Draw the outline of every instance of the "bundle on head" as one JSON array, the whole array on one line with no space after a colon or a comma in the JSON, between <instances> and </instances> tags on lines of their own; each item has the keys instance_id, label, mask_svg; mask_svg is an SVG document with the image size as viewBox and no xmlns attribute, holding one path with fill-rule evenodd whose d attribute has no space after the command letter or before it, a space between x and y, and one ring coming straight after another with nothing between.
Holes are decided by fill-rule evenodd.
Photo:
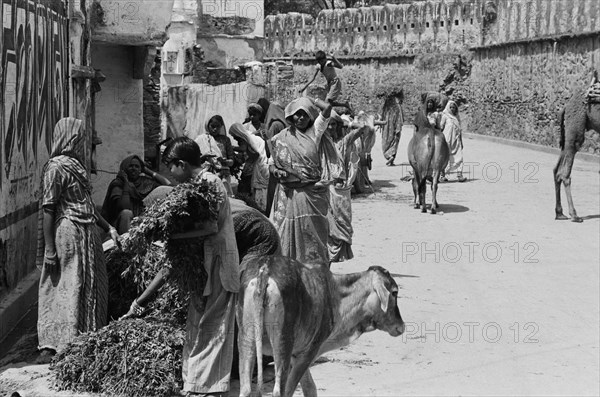
<instances>
[{"instance_id":1,"label":"bundle on head","mask_svg":"<svg viewBox=\"0 0 600 397\"><path fill-rule=\"evenodd\" d=\"M56 355L51 366L55 373L57 390L72 390L82 392L93 392L132 397L159 396L169 396L177 393L181 383L181 372L184 331L177 328L174 324L147 318L125 320L112 323L98 331L80 335L61 352Z\"/></svg>"}]
</instances>

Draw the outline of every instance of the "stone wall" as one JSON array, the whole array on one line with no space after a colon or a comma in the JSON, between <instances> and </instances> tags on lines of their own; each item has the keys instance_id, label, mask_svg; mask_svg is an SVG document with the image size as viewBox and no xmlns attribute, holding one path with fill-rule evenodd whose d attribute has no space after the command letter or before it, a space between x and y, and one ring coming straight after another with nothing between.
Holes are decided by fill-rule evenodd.
<instances>
[{"instance_id":1,"label":"stone wall","mask_svg":"<svg viewBox=\"0 0 600 397\"><path fill-rule=\"evenodd\" d=\"M557 113L572 94L581 95L590 83L593 70L600 70L600 34L593 36L566 38L556 41L535 41L474 50L471 77L459 86L470 100L463 110L463 119L468 131L514 139L550 146L558 147L559 130L556 124ZM591 132L588 136L581 151L600 154L600 140L597 133Z\"/></svg>"},{"instance_id":2,"label":"stone wall","mask_svg":"<svg viewBox=\"0 0 600 397\"><path fill-rule=\"evenodd\" d=\"M563 35L577 35L600 31L600 3L596 0L497 0L497 17L487 26L483 40L483 45L490 45L522 40L526 40Z\"/></svg>"},{"instance_id":3,"label":"stone wall","mask_svg":"<svg viewBox=\"0 0 600 397\"><path fill-rule=\"evenodd\" d=\"M481 45L481 29L485 8L486 0L462 1L422 1L411 4L364 7L356 9L346 9L324 10L319 13L316 19L307 14L291 13L265 17L265 52L267 57L290 56L306 53L310 54L319 49L333 50L339 53L355 55L384 54L409 54L444 51L459 51L466 46Z\"/></svg>"}]
</instances>

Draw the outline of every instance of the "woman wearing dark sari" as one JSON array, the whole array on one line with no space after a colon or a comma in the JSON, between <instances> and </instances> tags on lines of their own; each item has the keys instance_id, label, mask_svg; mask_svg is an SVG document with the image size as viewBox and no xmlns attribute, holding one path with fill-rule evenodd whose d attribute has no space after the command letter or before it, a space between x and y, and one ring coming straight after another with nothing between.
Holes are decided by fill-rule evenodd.
<instances>
[{"instance_id":1,"label":"woman wearing dark sari","mask_svg":"<svg viewBox=\"0 0 600 397\"><path fill-rule=\"evenodd\" d=\"M102 215L113 227L114 225L120 235L128 231L133 218L140 215L143 211L144 207L143 201L145 197L157 187L163 185L171 185L170 181L166 178L146 168L140 157L136 155L131 155L124 159L120 165L120 170L117 176L109 185L102 208Z\"/></svg>"},{"instance_id":2,"label":"woman wearing dark sari","mask_svg":"<svg viewBox=\"0 0 600 397\"><path fill-rule=\"evenodd\" d=\"M327 265L329 261L327 242L329 232L327 216L328 208L328 189L321 181L323 169L319 149L321 139L326 129L331 110L331 104L322 105L322 113L309 98L303 97L293 101L285 108L285 116L291 125L271 139L273 149L270 165L270 172L280 180L276 190L271 217L280 235L283 255L293 258L305 263L321 263Z\"/></svg>"},{"instance_id":3,"label":"woman wearing dark sari","mask_svg":"<svg viewBox=\"0 0 600 397\"><path fill-rule=\"evenodd\" d=\"M277 103L271 103L268 108L264 123L266 140L267 147L266 148L268 157L271 157L272 147L271 139L281 131L289 126L285 118L284 108ZM277 183L277 179L270 173L267 195L267 200L266 215L270 216L274 196Z\"/></svg>"},{"instance_id":4,"label":"woman wearing dark sari","mask_svg":"<svg viewBox=\"0 0 600 397\"><path fill-rule=\"evenodd\" d=\"M80 333L96 330L107 323L108 281L100 237L96 223L110 234L116 244L118 237L117 231L96 211L91 196L91 187L87 171L81 163L84 154L82 121L74 118L63 118L55 125L50 158L43 168L39 219L37 265L41 270L38 307L38 334L39 348L42 352L37 362L48 362L51 355L62 349Z\"/></svg>"}]
</instances>

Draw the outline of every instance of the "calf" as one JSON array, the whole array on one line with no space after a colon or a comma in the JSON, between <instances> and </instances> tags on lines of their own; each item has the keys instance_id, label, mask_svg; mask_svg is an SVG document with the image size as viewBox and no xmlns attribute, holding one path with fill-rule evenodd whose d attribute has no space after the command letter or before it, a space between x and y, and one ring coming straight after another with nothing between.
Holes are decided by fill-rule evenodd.
<instances>
[{"instance_id":1,"label":"calf","mask_svg":"<svg viewBox=\"0 0 600 397\"><path fill-rule=\"evenodd\" d=\"M258 258L249 263L242 275L242 284L238 306L240 364L240 396L249 396L251 392L251 382L254 359L258 359L258 388L260 393L262 385L262 353L274 356L275 372L275 382L273 396L292 396L297 385L301 383L304 396L317 396L316 388L308 367L323 353L347 345L363 333L379 329L397 337L404 332L404 324L397 305L398 286L387 270L374 265L364 272L348 274L332 274L326 266L303 264L287 257L271 256Z\"/></svg>"}]
</instances>

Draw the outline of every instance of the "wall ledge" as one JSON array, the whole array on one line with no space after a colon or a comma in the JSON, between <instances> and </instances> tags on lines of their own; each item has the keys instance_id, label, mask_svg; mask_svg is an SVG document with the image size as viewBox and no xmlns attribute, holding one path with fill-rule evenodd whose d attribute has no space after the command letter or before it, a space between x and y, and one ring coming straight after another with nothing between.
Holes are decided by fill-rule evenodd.
<instances>
[{"instance_id":1,"label":"wall ledge","mask_svg":"<svg viewBox=\"0 0 600 397\"><path fill-rule=\"evenodd\" d=\"M517 40L494 43L486 45L470 47L469 50L474 51L484 50L489 49L503 47L512 45L527 44L537 42L556 42L571 39L583 38L588 37L600 37L600 31L595 31L591 32L585 32L562 34L547 36L534 37L526 39Z\"/></svg>"}]
</instances>

